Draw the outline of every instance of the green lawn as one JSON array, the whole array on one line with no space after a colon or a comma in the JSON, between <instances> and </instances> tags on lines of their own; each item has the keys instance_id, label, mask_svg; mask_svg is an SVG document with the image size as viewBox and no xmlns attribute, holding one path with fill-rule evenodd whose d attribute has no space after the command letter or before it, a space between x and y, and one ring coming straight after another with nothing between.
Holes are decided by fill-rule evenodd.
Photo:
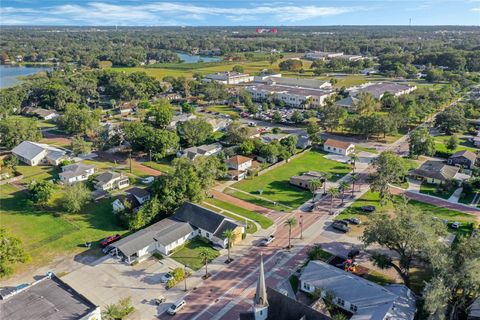
<instances>
[{"instance_id":1,"label":"green lawn","mask_svg":"<svg viewBox=\"0 0 480 320\"><path fill-rule=\"evenodd\" d=\"M454 188L447 190L440 189L438 185L424 182L421 185L420 189L420 193L438 197L440 198L447 199L452 195L455 190L455 188Z\"/></svg>"},{"instance_id":2,"label":"green lawn","mask_svg":"<svg viewBox=\"0 0 480 320\"><path fill-rule=\"evenodd\" d=\"M3 185L0 189L0 200L1 204L0 215L0 220L3 228L17 237L22 241L24 247L32 258L31 262L25 265L17 265L17 271L21 271L31 266L36 267L44 265L61 256L83 252L87 250L83 245L86 241L94 242L91 253L98 254L98 241L109 235L126 232L117 224L117 218L112 214L111 200L107 199L96 203L90 203L78 214L68 214L56 209L43 209L30 206L26 193L18 190L10 185Z\"/></svg>"},{"instance_id":3,"label":"green lawn","mask_svg":"<svg viewBox=\"0 0 480 320\"><path fill-rule=\"evenodd\" d=\"M281 211L285 211L287 212L291 210L290 208L278 203L275 206L273 202L262 199L255 196L251 194L236 191L230 188L227 188L224 192L235 197L245 201L250 202L257 205L274 210Z\"/></svg>"},{"instance_id":4,"label":"green lawn","mask_svg":"<svg viewBox=\"0 0 480 320\"><path fill-rule=\"evenodd\" d=\"M330 181L336 181L342 177L350 171L350 166L324 158L325 153L318 151L310 151L297 158L260 176L238 182L233 187L268 199L290 207L296 208L311 198L313 196L310 191L293 186L289 184L290 176L299 175L307 171L315 170L326 173ZM260 196L259 190L263 191ZM238 192L233 195L237 196ZM254 202L258 203L258 199Z\"/></svg>"},{"instance_id":5,"label":"green lawn","mask_svg":"<svg viewBox=\"0 0 480 320\"><path fill-rule=\"evenodd\" d=\"M355 151L362 151L371 153L378 154L378 151L374 148L370 148L358 146L355 146Z\"/></svg>"},{"instance_id":6,"label":"green lawn","mask_svg":"<svg viewBox=\"0 0 480 320\"><path fill-rule=\"evenodd\" d=\"M232 107L225 105L211 105L206 108L207 110L212 112L216 112L227 115L235 117L236 116L238 116L238 112Z\"/></svg>"},{"instance_id":7,"label":"green lawn","mask_svg":"<svg viewBox=\"0 0 480 320\"><path fill-rule=\"evenodd\" d=\"M143 165L162 172L167 174L172 172L173 171L172 167L169 162L157 162L151 161L149 162L142 162L141 164Z\"/></svg>"},{"instance_id":8,"label":"green lawn","mask_svg":"<svg viewBox=\"0 0 480 320\"><path fill-rule=\"evenodd\" d=\"M213 198L208 198L206 202L216 206L235 213L242 216L257 222L264 229L266 229L273 225L273 221L262 215L258 213L250 211L232 204Z\"/></svg>"},{"instance_id":9,"label":"green lawn","mask_svg":"<svg viewBox=\"0 0 480 320\"><path fill-rule=\"evenodd\" d=\"M48 180L55 178L56 174L56 169L51 166L35 166L21 165L17 165L17 171L21 173L24 177L21 182L28 183L33 180L39 181Z\"/></svg>"},{"instance_id":10,"label":"green lawn","mask_svg":"<svg viewBox=\"0 0 480 320\"><path fill-rule=\"evenodd\" d=\"M203 261L199 258L199 254L203 249L207 249L212 255L213 259L219 256L219 252L211 247L209 243L202 239L198 237L196 237L175 251L170 257L182 264L193 270L198 270L204 266Z\"/></svg>"},{"instance_id":11,"label":"green lawn","mask_svg":"<svg viewBox=\"0 0 480 320\"><path fill-rule=\"evenodd\" d=\"M438 153L437 155L440 156L444 155L445 157L456 152L464 150L468 150L474 152L478 151L478 149L473 146L473 144L464 137L460 137L459 140L459 144L457 148L455 150L451 151L447 150L445 146L446 141L452 136L443 135L441 136L436 136L434 137L435 143L435 148Z\"/></svg>"}]
</instances>

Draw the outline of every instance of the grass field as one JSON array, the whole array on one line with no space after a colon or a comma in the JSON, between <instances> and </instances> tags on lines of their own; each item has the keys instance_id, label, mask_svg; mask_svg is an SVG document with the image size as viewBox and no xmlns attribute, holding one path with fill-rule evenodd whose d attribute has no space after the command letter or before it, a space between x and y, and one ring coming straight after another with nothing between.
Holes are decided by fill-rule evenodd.
<instances>
[{"instance_id":1,"label":"grass field","mask_svg":"<svg viewBox=\"0 0 480 320\"><path fill-rule=\"evenodd\" d=\"M242 218L218 208L210 204L211 203L203 202L202 206L213 211L221 214L233 220L243 224L245 223L245 219ZM246 232L250 234L256 233L258 231L257 227L253 222L249 221L247 221L247 228Z\"/></svg>"},{"instance_id":2,"label":"grass field","mask_svg":"<svg viewBox=\"0 0 480 320\"><path fill-rule=\"evenodd\" d=\"M83 245L86 241L93 242L93 250L98 247L98 241L109 235L126 232L117 224L117 220L111 209L111 200L107 199L96 203L90 203L78 214L68 214L58 210L46 210L30 206L26 193L10 185L3 185L0 189L0 199L1 203L0 220L3 228L20 239L26 251L33 259L26 265L19 264L16 268L18 272L30 267L34 268L48 263L58 257L83 252L87 250Z\"/></svg>"},{"instance_id":3,"label":"grass field","mask_svg":"<svg viewBox=\"0 0 480 320\"><path fill-rule=\"evenodd\" d=\"M461 223L462 225L460 229L455 231L451 229L448 231L460 234L469 234L472 230L469 223L476 223L476 216L471 215L441 207L439 207L426 203L410 199L409 204L427 214L442 220L448 220L449 223L457 221ZM392 213L396 204L388 202L383 208L380 203L379 193L369 191L336 217L336 219L344 219L353 217L357 217L361 219L363 224L368 223L369 215L377 213L365 213L359 208L366 205L372 205L376 207L378 212L385 212ZM364 225L357 226L353 225L351 232L354 235L360 235L363 233ZM396 196L393 201L400 201L400 197Z\"/></svg>"},{"instance_id":4,"label":"grass field","mask_svg":"<svg viewBox=\"0 0 480 320\"><path fill-rule=\"evenodd\" d=\"M455 190L455 188L446 191L438 189L438 185L423 182L420 187L420 193L429 195L445 199L447 199L452 195Z\"/></svg>"},{"instance_id":5,"label":"grass field","mask_svg":"<svg viewBox=\"0 0 480 320\"><path fill-rule=\"evenodd\" d=\"M299 175L307 171L319 171L325 173L330 176L329 180L336 181L349 172L351 168L344 164L324 158L325 153L317 151L310 151L291 161L260 176L241 181L233 185L234 188L242 190L253 195L257 195L275 202L291 207L296 208L311 198L312 195L310 191L290 185L289 180L291 176ZM258 190L262 190L262 195L259 194Z\"/></svg>"},{"instance_id":6,"label":"grass field","mask_svg":"<svg viewBox=\"0 0 480 320\"><path fill-rule=\"evenodd\" d=\"M227 115L235 117L236 116L238 116L238 112L232 107L225 105L211 105L206 108L207 110L212 112L216 112Z\"/></svg>"},{"instance_id":7,"label":"grass field","mask_svg":"<svg viewBox=\"0 0 480 320\"><path fill-rule=\"evenodd\" d=\"M172 166L168 163L164 162L158 163L160 162L149 161L151 162L143 162L142 165L143 165L162 172L167 174L172 172L173 170Z\"/></svg>"},{"instance_id":8,"label":"grass field","mask_svg":"<svg viewBox=\"0 0 480 320\"><path fill-rule=\"evenodd\" d=\"M244 217L250 219L259 223L262 228L266 229L273 225L273 221L262 215L258 213L250 211L232 204L213 198L208 198L206 202L216 206L235 213Z\"/></svg>"},{"instance_id":9,"label":"grass field","mask_svg":"<svg viewBox=\"0 0 480 320\"><path fill-rule=\"evenodd\" d=\"M473 144L464 137L460 137L459 140L459 144L455 150L451 151L447 150L445 146L446 140L447 142L450 137L451 136L443 135L441 136L436 136L434 137L435 143L435 148L437 152L448 154L452 154L456 152L464 150L468 150L474 152L479 151L473 145Z\"/></svg>"},{"instance_id":10,"label":"grass field","mask_svg":"<svg viewBox=\"0 0 480 320\"><path fill-rule=\"evenodd\" d=\"M193 239L174 252L170 257L180 263L195 271L200 269L205 266L199 255L199 253L204 249L208 250L213 258L213 259L219 256L219 252L212 248L210 244L197 237Z\"/></svg>"}]
</instances>

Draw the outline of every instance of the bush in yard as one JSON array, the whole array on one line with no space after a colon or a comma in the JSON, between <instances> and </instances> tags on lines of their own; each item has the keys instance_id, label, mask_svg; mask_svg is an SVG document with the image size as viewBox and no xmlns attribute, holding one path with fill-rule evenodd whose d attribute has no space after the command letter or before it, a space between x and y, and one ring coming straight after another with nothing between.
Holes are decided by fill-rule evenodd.
<instances>
[{"instance_id":1,"label":"bush in yard","mask_svg":"<svg viewBox=\"0 0 480 320\"><path fill-rule=\"evenodd\" d=\"M42 181L38 182L34 180L28 185L27 189L30 197L30 198L35 204L44 205L48 202L52 195L55 189L55 186L52 182L48 181Z\"/></svg>"},{"instance_id":2,"label":"bush in yard","mask_svg":"<svg viewBox=\"0 0 480 320\"><path fill-rule=\"evenodd\" d=\"M175 279L173 278L169 280L168 281L166 284L166 289L168 289L172 288L176 285L178 281Z\"/></svg>"},{"instance_id":3,"label":"bush in yard","mask_svg":"<svg viewBox=\"0 0 480 320\"><path fill-rule=\"evenodd\" d=\"M172 272L173 277L178 281L176 282L183 280L185 277L185 270L183 268L177 267Z\"/></svg>"},{"instance_id":4,"label":"bush in yard","mask_svg":"<svg viewBox=\"0 0 480 320\"><path fill-rule=\"evenodd\" d=\"M84 183L80 182L72 185L68 185L65 187L62 199L62 204L65 210L70 213L76 213L80 212L83 207L88 201L90 198L90 192Z\"/></svg>"},{"instance_id":5,"label":"bush in yard","mask_svg":"<svg viewBox=\"0 0 480 320\"><path fill-rule=\"evenodd\" d=\"M162 254L158 252L156 252L152 254L153 257L159 260L162 260L164 258Z\"/></svg>"}]
</instances>

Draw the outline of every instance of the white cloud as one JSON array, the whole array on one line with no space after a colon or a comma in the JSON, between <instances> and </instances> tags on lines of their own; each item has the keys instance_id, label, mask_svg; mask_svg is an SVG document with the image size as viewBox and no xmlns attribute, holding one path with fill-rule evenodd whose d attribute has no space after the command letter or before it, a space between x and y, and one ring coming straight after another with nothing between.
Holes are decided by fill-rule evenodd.
<instances>
[{"instance_id":1,"label":"white cloud","mask_svg":"<svg viewBox=\"0 0 480 320\"><path fill-rule=\"evenodd\" d=\"M201 6L196 4L165 2L153 2L136 5L132 3L126 4L117 4L102 2L89 2L83 5L75 4L67 4L49 7L37 8L19 8L9 7L1 9L0 14L3 25L8 23L5 21L16 21L21 25L23 20L27 24L44 24L46 20L63 21L67 24L106 25L153 25L186 24L192 20L204 20L208 18L221 18L227 21L237 22L258 20L262 22L262 17L269 16L269 20L273 19L279 24L297 22L348 13L365 9L358 7L342 7L307 5L294 5L290 3L260 4L242 7ZM211 20L214 25L216 20Z\"/></svg>"},{"instance_id":2,"label":"white cloud","mask_svg":"<svg viewBox=\"0 0 480 320\"><path fill-rule=\"evenodd\" d=\"M471 9L471 11L476 12L480 12L480 7L476 8Z\"/></svg>"}]
</instances>

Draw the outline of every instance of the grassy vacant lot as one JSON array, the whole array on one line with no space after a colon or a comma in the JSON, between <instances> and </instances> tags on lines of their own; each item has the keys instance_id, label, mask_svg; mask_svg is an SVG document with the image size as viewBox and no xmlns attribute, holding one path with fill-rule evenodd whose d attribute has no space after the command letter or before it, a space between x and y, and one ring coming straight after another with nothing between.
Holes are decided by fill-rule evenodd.
<instances>
[{"instance_id":1,"label":"grassy vacant lot","mask_svg":"<svg viewBox=\"0 0 480 320\"><path fill-rule=\"evenodd\" d=\"M266 217L258 213L250 211L232 204L213 198L208 198L206 202L216 206L235 213L244 217L250 219L259 223L262 228L266 229L273 225L273 221Z\"/></svg>"},{"instance_id":2,"label":"grassy vacant lot","mask_svg":"<svg viewBox=\"0 0 480 320\"><path fill-rule=\"evenodd\" d=\"M122 234L126 232L117 224L117 220L111 209L111 200L106 199L100 202L88 204L80 214L71 214L65 213L59 209L47 210L31 206L27 198L27 194L10 185L3 185L0 189L0 200L1 204L0 219L2 227L21 240L25 249L32 258L31 262L26 265L18 265L17 271L25 270L28 266L35 267L44 265L61 256L83 252L87 250L83 245L86 241L94 242L94 247L98 247L98 241L109 235L118 233Z\"/></svg>"},{"instance_id":3,"label":"grassy vacant lot","mask_svg":"<svg viewBox=\"0 0 480 320\"><path fill-rule=\"evenodd\" d=\"M455 188L454 188L447 190L440 189L439 190L438 185L424 182L421 185L420 189L420 193L438 197L440 198L447 199L452 195L455 190Z\"/></svg>"},{"instance_id":4,"label":"grassy vacant lot","mask_svg":"<svg viewBox=\"0 0 480 320\"><path fill-rule=\"evenodd\" d=\"M254 195L258 195L269 200L277 202L280 204L295 208L301 205L312 197L311 192L291 185L289 183L290 176L299 175L307 171L313 170L323 172L330 176L332 181L336 181L349 172L351 168L344 164L324 158L325 153L318 151L310 151L293 160L260 176L238 182L233 187L244 191ZM261 195L258 194L258 190L264 190ZM237 196L236 192L233 196ZM259 201L251 201L256 203Z\"/></svg>"},{"instance_id":5,"label":"grassy vacant lot","mask_svg":"<svg viewBox=\"0 0 480 320\"><path fill-rule=\"evenodd\" d=\"M162 172L167 174L173 172L172 167L169 163L165 162L157 162L151 161L149 162L142 162L141 164L145 166Z\"/></svg>"},{"instance_id":6,"label":"grassy vacant lot","mask_svg":"<svg viewBox=\"0 0 480 320\"><path fill-rule=\"evenodd\" d=\"M202 206L213 211L221 214L236 221L240 223L245 223L245 219L242 218L228 212L224 211L224 210L212 205L207 202L203 202ZM247 221L247 233L252 234L257 232L258 231L257 227L253 222L249 221Z\"/></svg>"},{"instance_id":7,"label":"grassy vacant lot","mask_svg":"<svg viewBox=\"0 0 480 320\"><path fill-rule=\"evenodd\" d=\"M456 152L464 150L468 150L474 152L479 151L473 145L473 144L464 137L459 137L459 144L455 150L451 151L447 150L445 146L445 144L451 136L443 135L441 136L436 136L434 137L435 143L435 148L437 152L446 154L452 154Z\"/></svg>"},{"instance_id":8,"label":"grassy vacant lot","mask_svg":"<svg viewBox=\"0 0 480 320\"><path fill-rule=\"evenodd\" d=\"M409 204L423 211L424 213L443 220L447 220L451 223L456 221L462 224L461 228L457 231L450 229L449 231L461 234L469 234L472 230L470 223L476 223L476 219L475 216L452 210L413 200L409 200ZM365 213L359 208L366 205L372 205L376 207L378 212L384 212L393 213L395 204L389 203L382 207L380 203L379 193L368 191L348 208L338 215L336 219L344 219L352 217L358 217L362 220L362 224L368 223L369 215L377 213ZM352 233L355 235L362 235L364 226L360 225L361 226L352 226ZM393 201L399 201L401 197L395 197Z\"/></svg>"},{"instance_id":9,"label":"grassy vacant lot","mask_svg":"<svg viewBox=\"0 0 480 320\"><path fill-rule=\"evenodd\" d=\"M211 245L203 239L196 237L174 252L170 257L182 264L193 270L198 270L204 266L203 262L199 256L199 254L203 249L207 249L210 253L213 259L219 256L219 252L211 247Z\"/></svg>"},{"instance_id":10,"label":"grassy vacant lot","mask_svg":"<svg viewBox=\"0 0 480 320\"><path fill-rule=\"evenodd\" d=\"M211 105L206 108L207 110L212 112L216 112L227 115L232 116L238 116L238 112L232 107L225 105Z\"/></svg>"}]
</instances>

